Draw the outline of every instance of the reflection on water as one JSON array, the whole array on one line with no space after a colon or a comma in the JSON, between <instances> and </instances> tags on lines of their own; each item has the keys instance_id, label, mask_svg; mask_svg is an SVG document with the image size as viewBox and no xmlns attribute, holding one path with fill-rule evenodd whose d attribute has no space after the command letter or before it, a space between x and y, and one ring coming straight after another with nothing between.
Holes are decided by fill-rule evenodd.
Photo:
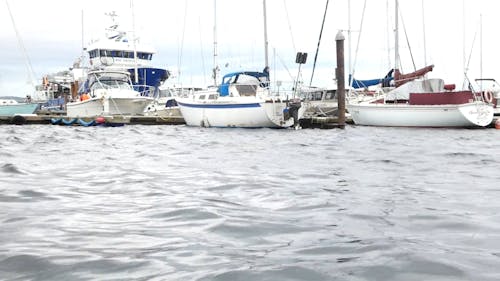
<instances>
[{"instance_id":1,"label":"reflection on water","mask_svg":"<svg viewBox=\"0 0 500 281\"><path fill-rule=\"evenodd\" d=\"M0 275L3 280L352 280L500 280L500 206L494 198L500 198L498 130L454 130L348 127L344 130L205 129L176 126L72 127L35 125L31 126L0 126Z\"/></svg>"}]
</instances>

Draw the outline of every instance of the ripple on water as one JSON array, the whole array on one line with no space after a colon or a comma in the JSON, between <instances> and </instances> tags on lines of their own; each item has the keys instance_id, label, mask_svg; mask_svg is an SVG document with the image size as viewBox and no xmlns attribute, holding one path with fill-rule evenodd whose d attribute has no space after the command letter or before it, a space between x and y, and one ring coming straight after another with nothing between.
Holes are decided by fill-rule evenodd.
<instances>
[{"instance_id":1,"label":"ripple on water","mask_svg":"<svg viewBox=\"0 0 500 281\"><path fill-rule=\"evenodd\" d=\"M500 197L497 147L492 142L494 130L442 130L349 126L344 130L231 130L169 126L125 126L118 128L89 127L35 126L0 126L0 162L0 279L13 280L378 280L500 280L500 271L497 265L500 260L500 206L494 199Z\"/></svg>"}]
</instances>

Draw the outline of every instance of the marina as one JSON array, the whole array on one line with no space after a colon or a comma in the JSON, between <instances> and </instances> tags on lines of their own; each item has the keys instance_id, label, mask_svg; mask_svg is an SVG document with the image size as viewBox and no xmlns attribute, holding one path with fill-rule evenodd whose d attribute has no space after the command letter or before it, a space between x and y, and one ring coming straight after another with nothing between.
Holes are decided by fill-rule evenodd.
<instances>
[{"instance_id":1,"label":"marina","mask_svg":"<svg viewBox=\"0 0 500 281\"><path fill-rule=\"evenodd\" d=\"M240 281L500 281L500 206L495 199L500 196L500 152L497 146L500 132L500 93L494 36L500 1L465 0L461 3L386 0L350 1L183 0L179 1L23 1L4 0L6 9L0 9L0 34L2 38L0 76L0 281L117 280Z\"/></svg>"}]
</instances>

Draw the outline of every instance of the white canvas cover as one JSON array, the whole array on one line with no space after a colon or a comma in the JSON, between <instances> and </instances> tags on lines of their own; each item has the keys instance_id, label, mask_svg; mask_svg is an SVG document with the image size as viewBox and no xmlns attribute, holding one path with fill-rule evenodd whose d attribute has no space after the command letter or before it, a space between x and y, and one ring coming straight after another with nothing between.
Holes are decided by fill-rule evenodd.
<instances>
[{"instance_id":1,"label":"white canvas cover","mask_svg":"<svg viewBox=\"0 0 500 281\"><path fill-rule=\"evenodd\" d=\"M408 82L402 85L387 93L386 99L387 101L400 100L408 100L410 93L425 93L440 92L444 91L444 81L441 79L426 79L424 80L416 80Z\"/></svg>"}]
</instances>

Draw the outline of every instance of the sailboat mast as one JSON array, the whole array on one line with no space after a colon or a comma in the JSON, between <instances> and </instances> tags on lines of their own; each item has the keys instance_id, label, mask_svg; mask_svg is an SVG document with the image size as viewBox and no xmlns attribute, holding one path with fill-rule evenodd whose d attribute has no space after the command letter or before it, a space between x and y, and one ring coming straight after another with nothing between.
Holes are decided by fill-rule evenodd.
<instances>
[{"instance_id":1,"label":"sailboat mast","mask_svg":"<svg viewBox=\"0 0 500 281\"><path fill-rule=\"evenodd\" d=\"M395 43L394 41L395 47L395 68L394 66L395 72L398 71L399 71L399 42L398 23L398 0L395 0L395 31L394 29L395 37Z\"/></svg>"},{"instance_id":2,"label":"sailboat mast","mask_svg":"<svg viewBox=\"0 0 500 281\"><path fill-rule=\"evenodd\" d=\"M348 70L348 74L350 75L354 74L352 72L351 47L351 25L351 2L352 1L348 0L348 39L349 57ZM327 3L328 5L328 2Z\"/></svg>"},{"instance_id":3,"label":"sailboat mast","mask_svg":"<svg viewBox=\"0 0 500 281\"><path fill-rule=\"evenodd\" d=\"M267 27L267 23L266 4L266 0L263 0L263 7L264 25L264 38L265 56L265 67L267 67L269 66L268 59L268 46Z\"/></svg>"},{"instance_id":4,"label":"sailboat mast","mask_svg":"<svg viewBox=\"0 0 500 281\"><path fill-rule=\"evenodd\" d=\"M218 76L217 54L217 32L216 28L217 24L217 9L216 0L214 0L214 25L213 29L214 39L213 60L213 70L214 86L217 86Z\"/></svg>"},{"instance_id":5,"label":"sailboat mast","mask_svg":"<svg viewBox=\"0 0 500 281\"><path fill-rule=\"evenodd\" d=\"M134 72L134 78L136 85L138 82L138 68L137 51L136 44L135 25L135 15L134 11L133 0L130 0L130 4L132 12L132 31L133 39L134 57L134 65L135 63Z\"/></svg>"},{"instance_id":6,"label":"sailboat mast","mask_svg":"<svg viewBox=\"0 0 500 281\"><path fill-rule=\"evenodd\" d=\"M81 13L81 45L82 43L81 50L81 60L83 61L85 54L85 49L84 32L84 11L82 8Z\"/></svg>"}]
</instances>

